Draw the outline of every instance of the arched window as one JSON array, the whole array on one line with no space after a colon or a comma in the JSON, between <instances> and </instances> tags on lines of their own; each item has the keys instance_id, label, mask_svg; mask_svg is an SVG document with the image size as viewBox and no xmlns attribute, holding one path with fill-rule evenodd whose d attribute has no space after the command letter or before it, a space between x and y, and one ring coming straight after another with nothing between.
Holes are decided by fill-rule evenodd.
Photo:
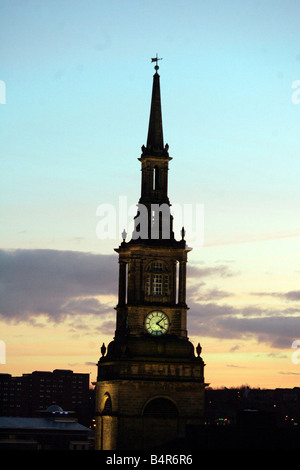
<instances>
[{"instance_id":1,"label":"arched window","mask_svg":"<svg viewBox=\"0 0 300 470\"><path fill-rule=\"evenodd\" d=\"M164 296L169 295L169 272L166 264L160 261L155 261L150 264L147 269L146 280L146 287L145 291L147 296Z\"/></svg>"},{"instance_id":2,"label":"arched window","mask_svg":"<svg viewBox=\"0 0 300 470\"><path fill-rule=\"evenodd\" d=\"M104 398L105 400L103 409L102 414L103 415L111 415L112 413L112 405L111 398L109 394L110 393L105 393Z\"/></svg>"}]
</instances>

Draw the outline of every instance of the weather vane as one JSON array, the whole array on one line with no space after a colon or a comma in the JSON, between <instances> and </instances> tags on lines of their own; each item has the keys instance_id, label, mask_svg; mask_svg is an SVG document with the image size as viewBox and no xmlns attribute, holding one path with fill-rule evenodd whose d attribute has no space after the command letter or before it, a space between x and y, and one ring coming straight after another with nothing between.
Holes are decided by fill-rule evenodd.
<instances>
[{"instance_id":1,"label":"weather vane","mask_svg":"<svg viewBox=\"0 0 300 470\"><path fill-rule=\"evenodd\" d=\"M153 62L157 62L156 63L155 67L154 67L156 71L159 69L158 62L160 60L162 60L162 58L158 58L158 54L156 54L156 58L152 58L151 60L152 64Z\"/></svg>"}]
</instances>

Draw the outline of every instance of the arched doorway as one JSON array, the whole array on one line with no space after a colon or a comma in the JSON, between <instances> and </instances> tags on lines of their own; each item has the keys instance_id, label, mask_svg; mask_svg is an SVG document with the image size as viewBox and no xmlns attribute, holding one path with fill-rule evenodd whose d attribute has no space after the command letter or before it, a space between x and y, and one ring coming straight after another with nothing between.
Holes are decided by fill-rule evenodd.
<instances>
[{"instance_id":1,"label":"arched doorway","mask_svg":"<svg viewBox=\"0 0 300 470\"><path fill-rule=\"evenodd\" d=\"M176 438L178 434L178 410L175 404L170 399L163 397L157 397L148 402L144 408L142 413L143 419L143 440L144 448L149 448L161 446Z\"/></svg>"}]
</instances>

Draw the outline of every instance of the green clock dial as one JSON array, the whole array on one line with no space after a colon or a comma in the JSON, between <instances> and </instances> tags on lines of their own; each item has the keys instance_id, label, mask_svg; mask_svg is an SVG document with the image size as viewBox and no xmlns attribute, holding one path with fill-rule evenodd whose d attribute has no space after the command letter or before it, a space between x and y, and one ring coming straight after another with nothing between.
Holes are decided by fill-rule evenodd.
<instances>
[{"instance_id":1,"label":"green clock dial","mask_svg":"<svg viewBox=\"0 0 300 470\"><path fill-rule=\"evenodd\" d=\"M160 336L166 333L167 333L169 326L169 321L168 317L164 312L158 311L153 311L148 314L146 318L145 325L147 331L150 335L155 336Z\"/></svg>"}]
</instances>

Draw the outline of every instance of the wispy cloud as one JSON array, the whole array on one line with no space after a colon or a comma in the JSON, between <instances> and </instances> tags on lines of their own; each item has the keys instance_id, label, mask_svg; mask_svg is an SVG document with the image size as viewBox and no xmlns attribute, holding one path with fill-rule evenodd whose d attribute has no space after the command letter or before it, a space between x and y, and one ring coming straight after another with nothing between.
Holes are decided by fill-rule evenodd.
<instances>
[{"instance_id":1,"label":"wispy cloud","mask_svg":"<svg viewBox=\"0 0 300 470\"><path fill-rule=\"evenodd\" d=\"M236 244L251 243L281 239L300 237L300 231L295 231L293 232L276 232L272 233L252 234L246 234L242 235L226 240L217 240L210 243L203 244L208 247L213 246Z\"/></svg>"},{"instance_id":2,"label":"wispy cloud","mask_svg":"<svg viewBox=\"0 0 300 470\"><path fill-rule=\"evenodd\" d=\"M222 264L224 265L219 265L202 267L200 268L196 266L192 265L188 266L188 276L192 278L197 278L199 279L207 277L217 276L227 278L227 277L231 277L235 275L228 267L229 266Z\"/></svg>"},{"instance_id":3,"label":"wispy cloud","mask_svg":"<svg viewBox=\"0 0 300 470\"><path fill-rule=\"evenodd\" d=\"M283 299L290 301L300 301L300 290L295 290L293 291L289 291L284 293L278 292L255 292L251 295L260 296L275 297Z\"/></svg>"}]
</instances>

